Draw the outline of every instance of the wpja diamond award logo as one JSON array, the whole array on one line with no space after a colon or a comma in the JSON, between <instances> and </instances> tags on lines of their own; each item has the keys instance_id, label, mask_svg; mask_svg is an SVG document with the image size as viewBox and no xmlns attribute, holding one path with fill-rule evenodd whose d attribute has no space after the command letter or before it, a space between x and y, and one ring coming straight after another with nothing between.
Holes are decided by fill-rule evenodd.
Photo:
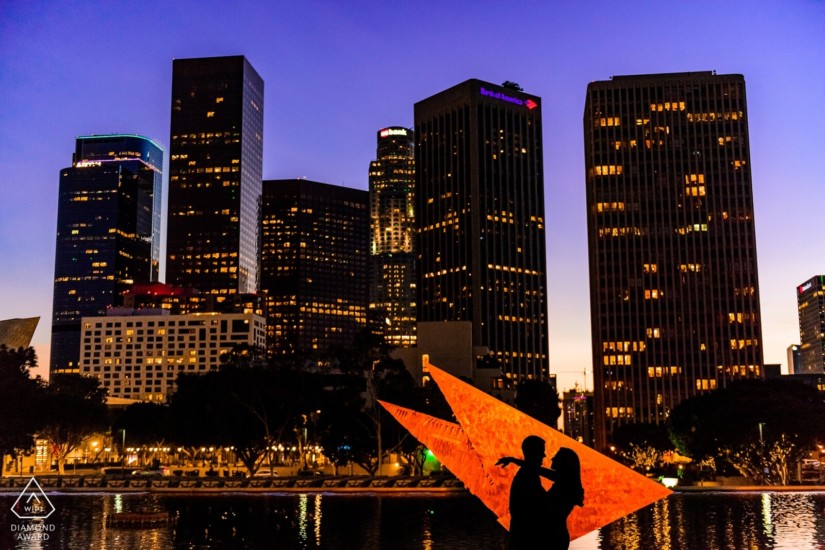
<instances>
[{"instance_id":1,"label":"wpja diamond award logo","mask_svg":"<svg viewBox=\"0 0 825 550\"><path fill-rule=\"evenodd\" d=\"M21 520L46 520L56 509L37 481L33 476L11 507L11 511ZM51 532L55 530L54 524L48 524L41 522L32 522L28 523L12 524L10 526L16 540L49 540Z\"/></svg>"}]
</instances>

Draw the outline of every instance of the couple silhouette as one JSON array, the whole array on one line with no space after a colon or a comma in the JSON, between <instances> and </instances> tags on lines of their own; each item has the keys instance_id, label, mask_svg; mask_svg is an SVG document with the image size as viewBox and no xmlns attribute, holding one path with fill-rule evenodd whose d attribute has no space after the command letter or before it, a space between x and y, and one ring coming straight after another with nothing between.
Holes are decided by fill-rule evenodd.
<instances>
[{"instance_id":1,"label":"couple silhouette","mask_svg":"<svg viewBox=\"0 0 825 550\"><path fill-rule=\"evenodd\" d=\"M578 456L573 450L563 447L553 456L550 468L542 467L542 461L546 456L544 439L531 434L522 441L523 459L503 456L496 464L503 467L513 463L520 467L511 484L509 504L510 514L510 550L538 549L547 550L565 550L569 548L570 536L567 526L567 518L575 505L584 506L584 491L581 481L581 468ZM548 491L541 486L541 476L554 482Z\"/></svg>"}]
</instances>

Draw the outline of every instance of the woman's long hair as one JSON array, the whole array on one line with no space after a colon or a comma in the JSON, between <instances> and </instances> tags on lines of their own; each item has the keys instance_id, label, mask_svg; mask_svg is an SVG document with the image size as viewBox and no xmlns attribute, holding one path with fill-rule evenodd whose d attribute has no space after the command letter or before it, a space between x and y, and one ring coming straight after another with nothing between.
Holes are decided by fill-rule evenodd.
<instances>
[{"instance_id":1,"label":"woman's long hair","mask_svg":"<svg viewBox=\"0 0 825 550\"><path fill-rule=\"evenodd\" d=\"M558 486L570 500L574 505L583 506L584 502L584 490L581 481L581 470L580 461L578 456L571 448L561 447L553 458L553 467L558 473Z\"/></svg>"}]
</instances>

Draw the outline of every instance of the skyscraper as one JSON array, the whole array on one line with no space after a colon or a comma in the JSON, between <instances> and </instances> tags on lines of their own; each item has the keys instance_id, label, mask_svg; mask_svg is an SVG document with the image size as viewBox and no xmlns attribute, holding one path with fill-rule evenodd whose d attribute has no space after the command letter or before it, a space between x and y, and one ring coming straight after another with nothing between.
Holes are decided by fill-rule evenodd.
<instances>
[{"instance_id":1,"label":"skyscraper","mask_svg":"<svg viewBox=\"0 0 825 550\"><path fill-rule=\"evenodd\" d=\"M416 344L416 319L415 304L416 296L414 243L415 239L415 197L413 132L403 127L387 127L378 132L377 158L370 163L369 177L370 225L370 314L376 329L383 334L387 343L394 346L409 347Z\"/></svg>"},{"instance_id":2,"label":"skyscraper","mask_svg":"<svg viewBox=\"0 0 825 550\"><path fill-rule=\"evenodd\" d=\"M825 276L820 275L812 278L797 287L798 310L800 331L800 345L798 350L799 364L799 369L790 371L794 374L806 374L825 373Z\"/></svg>"},{"instance_id":3,"label":"skyscraper","mask_svg":"<svg viewBox=\"0 0 825 550\"><path fill-rule=\"evenodd\" d=\"M369 223L368 192L305 180L290 180L269 180L263 182L262 221L262 290L266 295L268 353L275 355L285 355L295 352L325 352L331 345L349 346L358 332L365 328L368 305L368 233Z\"/></svg>"},{"instance_id":4,"label":"skyscraper","mask_svg":"<svg viewBox=\"0 0 825 550\"><path fill-rule=\"evenodd\" d=\"M259 246L259 206L261 193L263 126L263 81L244 56L174 60L173 68L166 281L174 285L197 288L203 292L217 294L252 293L258 290Z\"/></svg>"},{"instance_id":5,"label":"skyscraper","mask_svg":"<svg viewBox=\"0 0 825 550\"><path fill-rule=\"evenodd\" d=\"M627 76L589 83L584 116L585 160L589 250L596 442L597 448L604 448L614 427L633 422L663 423L673 407L687 397L723 386L737 378L762 377L762 345L745 84L742 75L717 75L711 72Z\"/></svg>"},{"instance_id":6,"label":"skyscraper","mask_svg":"<svg viewBox=\"0 0 825 550\"><path fill-rule=\"evenodd\" d=\"M159 253L159 208L163 163L163 151L155 142L142 136L116 134L77 137L72 167L61 170L59 189L50 369L52 373L77 372L80 344L80 321L83 316L103 315L107 307L120 304L121 293L135 282L147 282L156 278Z\"/></svg>"},{"instance_id":7,"label":"skyscraper","mask_svg":"<svg viewBox=\"0 0 825 550\"><path fill-rule=\"evenodd\" d=\"M542 130L540 98L518 90L471 79L415 104L416 209L418 233L418 321L472 321L473 347L489 349L489 357L511 378L545 378L548 374Z\"/></svg>"}]
</instances>

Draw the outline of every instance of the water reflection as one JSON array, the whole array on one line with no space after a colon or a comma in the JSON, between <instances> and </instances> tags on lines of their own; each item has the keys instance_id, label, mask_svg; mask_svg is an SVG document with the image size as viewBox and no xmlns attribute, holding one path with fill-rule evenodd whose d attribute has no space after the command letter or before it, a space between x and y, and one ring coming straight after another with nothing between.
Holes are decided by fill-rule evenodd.
<instances>
[{"instance_id":1,"label":"water reflection","mask_svg":"<svg viewBox=\"0 0 825 550\"><path fill-rule=\"evenodd\" d=\"M168 548L205 549L212 548L363 549L382 548L423 550L465 548L496 550L506 548L507 535L494 518L475 498L468 496L391 496L320 494L199 495L105 494L86 495L49 494L57 511L47 520L57 526L49 541L15 541L8 526L13 523L9 509L16 495L0 495L0 548L33 549L88 548L159 550ZM677 494L571 543L571 550L695 550L825 548L825 493L777 493L722 493ZM104 519L114 512L170 511L177 519L175 524L153 529L128 529L107 527Z\"/></svg>"},{"instance_id":2,"label":"water reflection","mask_svg":"<svg viewBox=\"0 0 825 550\"><path fill-rule=\"evenodd\" d=\"M825 523L822 512L825 507L825 494L821 493L721 493L677 494L618 521L600 530L598 550L627 550L655 548L665 550L719 550L736 549L765 550L821 548L825 545Z\"/></svg>"}]
</instances>

